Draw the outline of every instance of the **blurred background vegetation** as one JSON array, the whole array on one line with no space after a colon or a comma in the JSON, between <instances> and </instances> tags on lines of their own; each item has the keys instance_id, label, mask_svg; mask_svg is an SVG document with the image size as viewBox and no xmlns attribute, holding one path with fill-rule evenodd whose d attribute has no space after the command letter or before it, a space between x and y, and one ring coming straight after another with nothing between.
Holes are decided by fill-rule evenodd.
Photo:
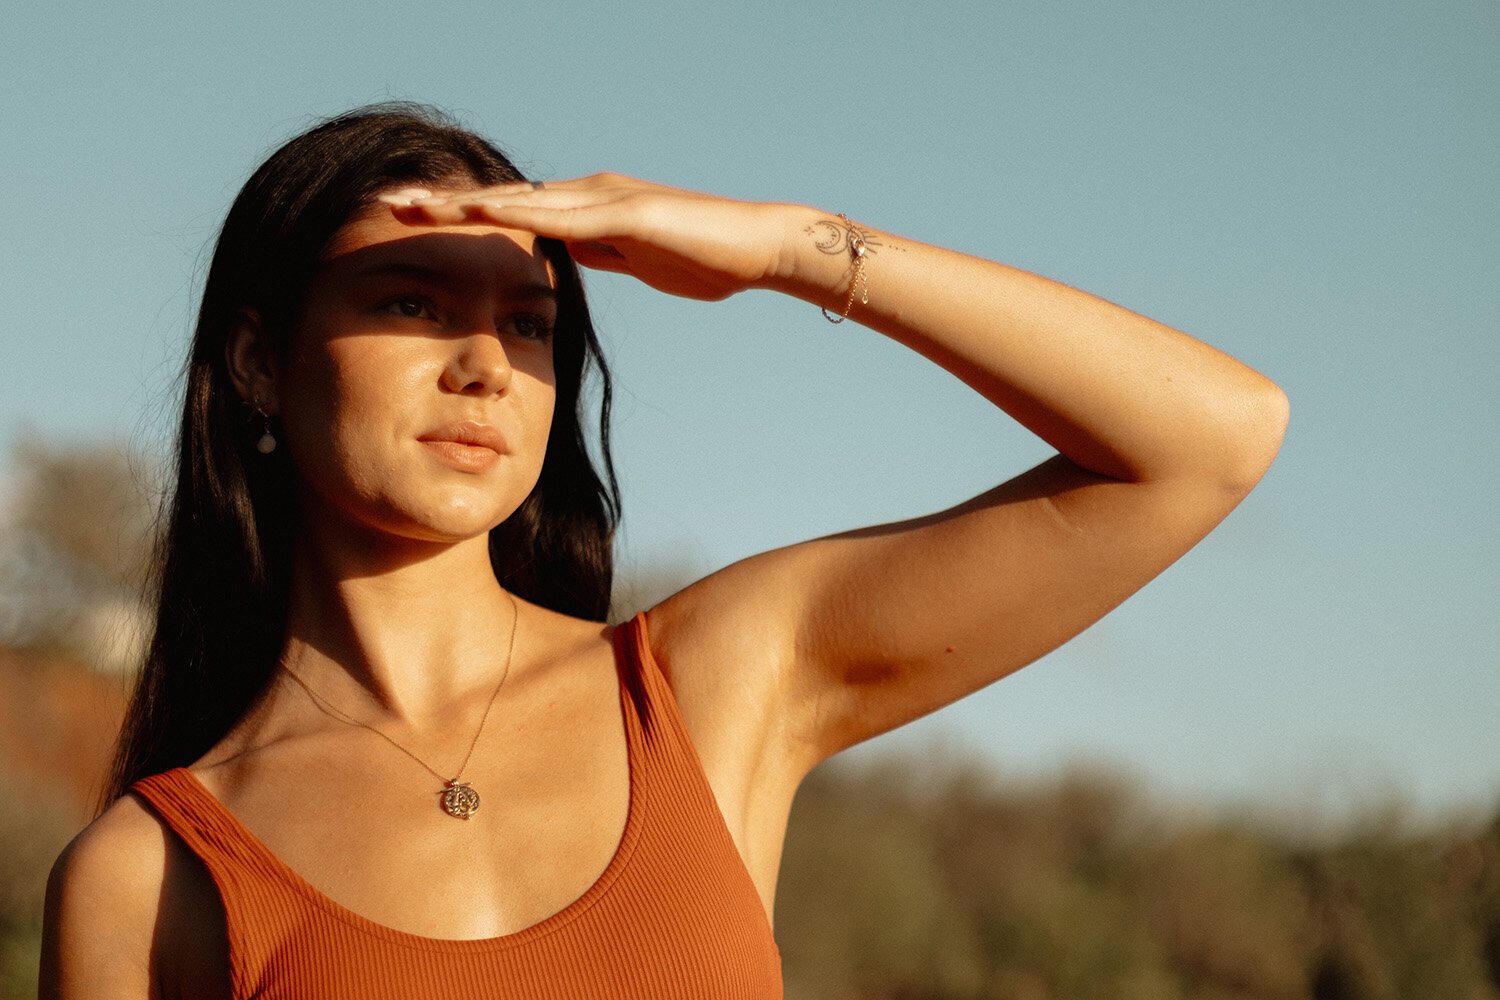
<instances>
[{"instance_id":1,"label":"blurred background vegetation","mask_svg":"<svg viewBox=\"0 0 1500 1000\"><path fill-rule=\"evenodd\" d=\"M973 765L932 763L908 755L858 770L826 765L805 786L794 809L778 902L777 924L790 1000L1049 1000L1186 1000L1403 1000L1500 997L1500 809L1487 818L1414 824L1394 809L1346 820L1336 829L1302 834L1264 818L1195 815L1153 803L1145 791L1114 775L1079 772L1042 785L1000 784Z\"/></svg>"},{"instance_id":2,"label":"blurred background vegetation","mask_svg":"<svg viewBox=\"0 0 1500 1000\"><path fill-rule=\"evenodd\" d=\"M1414 819L1393 805L1323 825L1295 824L1268 814L1212 814L1163 803L1123 776L1081 769L1046 783L1001 782L987 765L958 756L907 752L860 765L831 761L808 779L793 809L776 912L789 1000L1459 1000L1500 1000L1500 801L1488 815ZM0 512L0 997L34 997L44 883L55 854L89 817L145 621L140 585L151 544L158 467L119 448L61 446L29 437L16 446ZM631 573L617 594L617 616L653 602L686 582L683 570L660 566Z\"/></svg>"}]
</instances>

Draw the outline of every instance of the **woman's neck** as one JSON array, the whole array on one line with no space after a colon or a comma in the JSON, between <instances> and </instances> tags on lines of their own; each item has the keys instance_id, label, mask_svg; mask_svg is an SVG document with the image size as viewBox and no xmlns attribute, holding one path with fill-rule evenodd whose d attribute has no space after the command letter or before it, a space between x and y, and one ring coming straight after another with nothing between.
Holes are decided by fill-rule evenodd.
<instances>
[{"instance_id":1,"label":"woman's neck","mask_svg":"<svg viewBox=\"0 0 1500 1000\"><path fill-rule=\"evenodd\" d=\"M367 546L299 544L295 556L284 662L306 681L338 703L348 705L361 698L373 700L382 713L422 728L428 721L449 718L453 707L470 701L476 693L489 694L506 663L508 639L519 609L497 582L489 560L487 536L450 544L410 544L393 550Z\"/></svg>"}]
</instances>

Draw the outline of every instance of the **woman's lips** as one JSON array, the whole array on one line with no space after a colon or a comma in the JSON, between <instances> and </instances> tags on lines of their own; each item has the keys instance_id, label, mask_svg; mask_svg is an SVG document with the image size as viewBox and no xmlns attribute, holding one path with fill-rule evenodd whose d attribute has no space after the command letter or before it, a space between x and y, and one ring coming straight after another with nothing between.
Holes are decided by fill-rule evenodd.
<instances>
[{"instance_id":1,"label":"woman's lips","mask_svg":"<svg viewBox=\"0 0 1500 1000\"><path fill-rule=\"evenodd\" d=\"M476 473L485 471L495 465L507 450L505 438L490 425L464 421L443 426L421 434L417 440L442 462L460 471Z\"/></svg>"}]
</instances>

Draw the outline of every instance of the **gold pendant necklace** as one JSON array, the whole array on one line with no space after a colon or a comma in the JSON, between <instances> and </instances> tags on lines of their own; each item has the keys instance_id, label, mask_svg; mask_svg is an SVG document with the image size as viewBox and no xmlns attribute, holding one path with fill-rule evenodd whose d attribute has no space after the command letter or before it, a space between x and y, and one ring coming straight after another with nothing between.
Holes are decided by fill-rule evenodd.
<instances>
[{"instance_id":1,"label":"gold pendant necklace","mask_svg":"<svg viewBox=\"0 0 1500 1000\"><path fill-rule=\"evenodd\" d=\"M513 615L504 668L458 770L451 779L445 777L410 750L383 732L341 710L315 691L283 660L279 665L302 689L318 708L336 720L372 732L412 759L444 784L439 803L444 812L455 818L466 820L479 810L480 800L478 792L471 787L471 782L459 780L467 766L486 723L490 711L508 677L512 659L519 615L519 609L514 597L506 590L512 606Z\"/></svg>"}]
</instances>

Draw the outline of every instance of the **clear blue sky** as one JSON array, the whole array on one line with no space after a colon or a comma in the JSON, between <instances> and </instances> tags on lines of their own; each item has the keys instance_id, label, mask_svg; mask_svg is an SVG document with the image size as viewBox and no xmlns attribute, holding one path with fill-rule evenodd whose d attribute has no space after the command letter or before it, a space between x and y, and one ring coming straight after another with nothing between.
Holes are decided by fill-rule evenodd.
<instances>
[{"instance_id":1,"label":"clear blue sky","mask_svg":"<svg viewBox=\"0 0 1500 1000\"><path fill-rule=\"evenodd\" d=\"M888 740L978 749L1005 774L1031 775L1095 756L1137 773L1166 795L1313 806L1397 795L1427 810L1500 800L1500 162L1500 4L1476 2L1044 3L583 3L113 4L27 0L9 7L0 48L0 289L0 438L30 426L58 439L117 439L163 447L205 247L239 184L270 148L322 115L389 97L424 99L456 112L544 179L609 169L739 197L802 201L908 236L1003 260L1078 285L1196 334L1272 375L1292 396L1294 420L1281 458L1260 488L1217 534L1092 632L1013 678ZM616 435L627 505L622 554L626 568L685 560L705 570L778 543L945 506L1020 470L1044 452L947 376L853 325L829 327L811 307L756 293L713 306L676 301L601 275L590 286L621 389Z\"/></svg>"}]
</instances>

